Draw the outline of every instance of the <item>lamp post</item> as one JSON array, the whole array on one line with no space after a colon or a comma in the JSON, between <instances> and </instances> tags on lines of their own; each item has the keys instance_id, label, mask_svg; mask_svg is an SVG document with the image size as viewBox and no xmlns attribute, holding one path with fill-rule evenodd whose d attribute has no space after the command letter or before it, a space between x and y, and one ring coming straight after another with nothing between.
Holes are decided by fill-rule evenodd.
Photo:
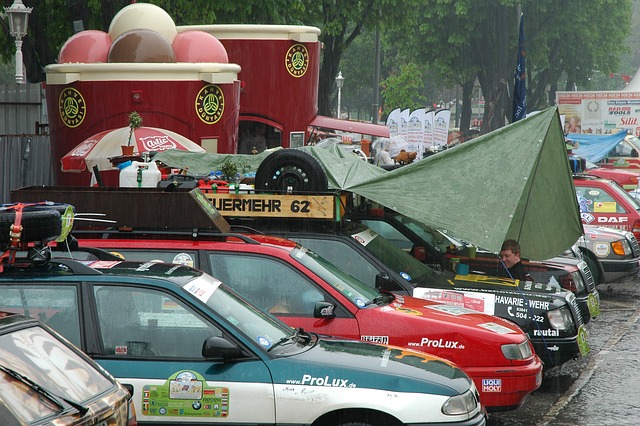
<instances>
[{"instance_id":1,"label":"lamp post","mask_svg":"<svg viewBox=\"0 0 640 426\"><path fill-rule=\"evenodd\" d=\"M337 113L337 118L341 118L341 92L344 82L344 78L341 73L341 71L340 70L338 75L335 79L338 90L338 94Z\"/></svg>"},{"instance_id":2,"label":"lamp post","mask_svg":"<svg viewBox=\"0 0 640 426\"><path fill-rule=\"evenodd\" d=\"M4 7L4 10L9 19L10 34L15 38L16 52L16 71L15 78L17 83L24 83L22 47L22 38L27 34L28 18L32 10L32 8L25 7L21 0L14 0L13 4L9 7Z\"/></svg>"}]
</instances>

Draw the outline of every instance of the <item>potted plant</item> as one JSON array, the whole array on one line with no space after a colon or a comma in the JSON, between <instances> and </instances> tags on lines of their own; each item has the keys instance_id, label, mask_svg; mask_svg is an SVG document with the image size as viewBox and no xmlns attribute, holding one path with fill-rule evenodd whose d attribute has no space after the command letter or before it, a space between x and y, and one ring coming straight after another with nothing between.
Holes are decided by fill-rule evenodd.
<instances>
[{"instance_id":1,"label":"potted plant","mask_svg":"<svg viewBox=\"0 0 640 426\"><path fill-rule=\"evenodd\" d=\"M227 182L231 183L235 182L238 178L238 168L236 164L228 159L221 165L220 169L222 176Z\"/></svg>"},{"instance_id":2,"label":"potted plant","mask_svg":"<svg viewBox=\"0 0 640 426\"><path fill-rule=\"evenodd\" d=\"M129 136L127 141L127 145L122 145L122 155L133 155L134 147L132 144L132 138L134 130L139 129L142 125L142 119L140 115L136 111L132 111L129 115L129 129L130 127Z\"/></svg>"}]
</instances>

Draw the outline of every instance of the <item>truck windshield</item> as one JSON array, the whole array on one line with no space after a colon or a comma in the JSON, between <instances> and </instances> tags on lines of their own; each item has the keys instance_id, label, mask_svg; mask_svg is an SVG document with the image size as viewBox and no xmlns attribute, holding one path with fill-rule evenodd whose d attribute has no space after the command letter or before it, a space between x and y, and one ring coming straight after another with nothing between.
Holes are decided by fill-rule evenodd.
<instances>
[{"instance_id":1,"label":"truck windshield","mask_svg":"<svg viewBox=\"0 0 640 426\"><path fill-rule=\"evenodd\" d=\"M339 291L360 308L367 306L368 302L374 299L379 295L378 291L345 272L315 253L299 245L290 252L292 257L317 275L330 285Z\"/></svg>"}]
</instances>

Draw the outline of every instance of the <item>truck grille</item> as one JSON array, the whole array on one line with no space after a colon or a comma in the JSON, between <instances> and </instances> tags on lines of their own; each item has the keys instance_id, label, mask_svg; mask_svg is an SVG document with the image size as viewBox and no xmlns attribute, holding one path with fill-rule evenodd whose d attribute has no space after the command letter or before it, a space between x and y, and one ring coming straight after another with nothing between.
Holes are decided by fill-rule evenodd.
<instances>
[{"instance_id":1,"label":"truck grille","mask_svg":"<svg viewBox=\"0 0 640 426\"><path fill-rule=\"evenodd\" d=\"M596 287L594 279L591 271L585 261L581 261L578 265L583 277L588 292L591 293Z\"/></svg>"},{"instance_id":2,"label":"truck grille","mask_svg":"<svg viewBox=\"0 0 640 426\"><path fill-rule=\"evenodd\" d=\"M633 233L628 232L627 234L626 232L626 237L630 244L632 249L633 257L636 258L640 256L640 246L638 242Z\"/></svg>"},{"instance_id":3,"label":"truck grille","mask_svg":"<svg viewBox=\"0 0 640 426\"><path fill-rule=\"evenodd\" d=\"M567 293L565 297L566 300L569 305L574 317L576 323L576 327L579 327L585 324L575 296L573 293Z\"/></svg>"}]
</instances>

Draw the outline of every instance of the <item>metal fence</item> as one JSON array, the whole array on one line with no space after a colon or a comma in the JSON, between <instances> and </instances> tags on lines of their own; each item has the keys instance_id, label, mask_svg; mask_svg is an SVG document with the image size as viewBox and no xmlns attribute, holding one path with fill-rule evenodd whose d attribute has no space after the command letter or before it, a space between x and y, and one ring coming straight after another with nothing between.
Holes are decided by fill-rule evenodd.
<instances>
[{"instance_id":1,"label":"metal fence","mask_svg":"<svg viewBox=\"0 0 640 426\"><path fill-rule=\"evenodd\" d=\"M10 191L24 186L41 185L52 185L54 181L51 159L50 138L46 135L32 135L28 136L0 136L0 203L10 203Z\"/></svg>"},{"instance_id":2,"label":"metal fence","mask_svg":"<svg viewBox=\"0 0 640 426\"><path fill-rule=\"evenodd\" d=\"M45 97L45 91L42 85L37 83L31 84L24 84L10 83L8 84L0 84L0 135L34 135L46 134L48 129L48 121Z\"/></svg>"},{"instance_id":3,"label":"metal fence","mask_svg":"<svg viewBox=\"0 0 640 426\"><path fill-rule=\"evenodd\" d=\"M0 203L10 203L10 190L25 186L38 185L51 185L53 181L53 172L51 162L50 138L47 134L48 128L48 120L46 111L45 92L42 84L24 84L10 83L0 85Z\"/></svg>"}]
</instances>

